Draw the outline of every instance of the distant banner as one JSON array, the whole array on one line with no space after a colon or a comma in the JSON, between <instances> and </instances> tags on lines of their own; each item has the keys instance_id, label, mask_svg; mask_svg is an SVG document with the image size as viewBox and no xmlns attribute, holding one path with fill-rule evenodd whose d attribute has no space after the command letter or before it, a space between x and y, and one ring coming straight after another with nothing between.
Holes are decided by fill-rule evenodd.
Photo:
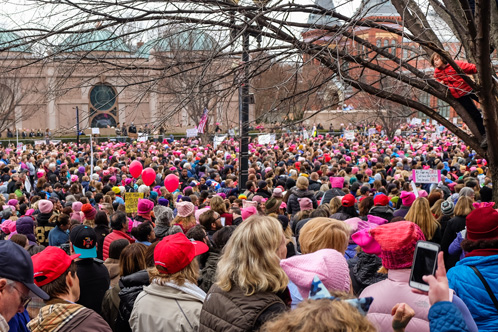
<instances>
[{"instance_id":1,"label":"distant banner","mask_svg":"<svg viewBox=\"0 0 498 332\"><path fill-rule=\"evenodd\" d=\"M213 144L215 150L216 149L218 145L222 143L227 137L227 135L224 135L220 136L215 136L213 140Z\"/></svg>"},{"instance_id":2,"label":"distant banner","mask_svg":"<svg viewBox=\"0 0 498 332\"><path fill-rule=\"evenodd\" d=\"M355 139L355 135L354 131L345 131L344 134L344 138L348 140L353 140Z\"/></svg>"},{"instance_id":3,"label":"distant banner","mask_svg":"<svg viewBox=\"0 0 498 332\"><path fill-rule=\"evenodd\" d=\"M271 140L271 138L270 134L265 134L263 135L259 135L258 138L258 143L264 145L270 144Z\"/></svg>"},{"instance_id":4,"label":"distant banner","mask_svg":"<svg viewBox=\"0 0 498 332\"><path fill-rule=\"evenodd\" d=\"M198 129L196 128L190 128L192 129L187 129L186 132L187 138L192 137L196 137L198 134Z\"/></svg>"},{"instance_id":5,"label":"distant banner","mask_svg":"<svg viewBox=\"0 0 498 332\"><path fill-rule=\"evenodd\" d=\"M368 130L368 134L369 136L373 135L377 133L377 129L375 128L369 128Z\"/></svg>"},{"instance_id":6,"label":"distant banner","mask_svg":"<svg viewBox=\"0 0 498 332\"><path fill-rule=\"evenodd\" d=\"M46 141L44 140L35 140L34 143L36 145L41 145L46 144ZM62 142L60 141L62 140L50 140L49 143L50 144L56 145Z\"/></svg>"},{"instance_id":7,"label":"distant banner","mask_svg":"<svg viewBox=\"0 0 498 332\"><path fill-rule=\"evenodd\" d=\"M429 183L427 184L439 183L441 180L441 172L440 170L428 169L425 170L421 169L412 170L413 180L416 183Z\"/></svg>"},{"instance_id":8,"label":"distant banner","mask_svg":"<svg viewBox=\"0 0 498 332\"><path fill-rule=\"evenodd\" d=\"M144 133L139 133L138 136L137 141L140 142L144 142L148 141L148 135Z\"/></svg>"},{"instance_id":9,"label":"distant banner","mask_svg":"<svg viewBox=\"0 0 498 332\"><path fill-rule=\"evenodd\" d=\"M126 213L134 213L138 211L138 203L139 199L142 199L145 193L127 192L125 194L125 205Z\"/></svg>"},{"instance_id":10,"label":"distant banner","mask_svg":"<svg viewBox=\"0 0 498 332\"><path fill-rule=\"evenodd\" d=\"M411 123L413 125L417 125L422 124L422 119L418 118L412 118Z\"/></svg>"}]
</instances>

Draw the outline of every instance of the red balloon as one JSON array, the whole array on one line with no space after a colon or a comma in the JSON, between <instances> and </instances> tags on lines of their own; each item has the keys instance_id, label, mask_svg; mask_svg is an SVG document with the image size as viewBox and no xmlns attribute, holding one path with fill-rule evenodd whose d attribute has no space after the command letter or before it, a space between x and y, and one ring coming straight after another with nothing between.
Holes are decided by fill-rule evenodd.
<instances>
[{"instance_id":1,"label":"red balloon","mask_svg":"<svg viewBox=\"0 0 498 332\"><path fill-rule=\"evenodd\" d=\"M137 160L135 160L130 164L129 169L129 171L132 176L136 179L137 178L141 175L143 168L142 164Z\"/></svg>"},{"instance_id":2,"label":"red balloon","mask_svg":"<svg viewBox=\"0 0 498 332\"><path fill-rule=\"evenodd\" d=\"M142 179L143 183L147 186L149 186L154 182L156 178L156 174L154 170L151 168L147 168L143 170L142 175Z\"/></svg>"},{"instance_id":3,"label":"red balloon","mask_svg":"<svg viewBox=\"0 0 498 332\"><path fill-rule=\"evenodd\" d=\"M164 184L167 190L172 193L176 190L178 189L179 183L179 179L176 175L172 174L168 174L170 175L167 175L164 181Z\"/></svg>"}]
</instances>

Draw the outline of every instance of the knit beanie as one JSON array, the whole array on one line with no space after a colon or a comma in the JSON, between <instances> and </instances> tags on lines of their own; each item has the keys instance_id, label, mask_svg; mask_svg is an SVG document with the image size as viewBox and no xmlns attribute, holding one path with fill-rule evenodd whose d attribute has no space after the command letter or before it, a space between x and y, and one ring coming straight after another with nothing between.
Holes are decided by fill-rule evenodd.
<instances>
[{"instance_id":1,"label":"knit beanie","mask_svg":"<svg viewBox=\"0 0 498 332\"><path fill-rule=\"evenodd\" d=\"M293 256L287 259L281 260L280 264L282 268L286 273L289 278L297 287L304 300L308 297L312 281L315 276L318 276L328 290L333 290L343 292L349 292L350 288L350 279L348 265L346 260L342 254L333 249L322 249L309 254Z\"/></svg>"},{"instance_id":2,"label":"knit beanie","mask_svg":"<svg viewBox=\"0 0 498 332\"><path fill-rule=\"evenodd\" d=\"M163 207L168 207L169 205L169 200L165 198L159 198L158 201L158 205L165 206Z\"/></svg>"},{"instance_id":3,"label":"knit beanie","mask_svg":"<svg viewBox=\"0 0 498 332\"><path fill-rule=\"evenodd\" d=\"M450 201L446 200L441 203L441 210L444 216L449 216L453 215L454 211L454 203Z\"/></svg>"},{"instance_id":4,"label":"knit beanie","mask_svg":"<svg viewBox=\"0 0 498 332\"><path fill-rule=\"evenodd\" d=\"M34 220L30 217L21 217L23 218L19 218L16 222L16 230L18 234L22 234L26 236L30 242L36 242L36 238L34 234Z\"/></svg>"},{"instance_id":5,"label":"knit beanie","mask_svg":"<svg viewBox=\"0 0 498 332\"><path fill-rule=\"evenodd\" d=\"M412 205L416 198L415 194L412 192L403 191L400 196L403 205L407 207L409 207Z\"/></svg>"},{"instance_id":6,"label":"knit beanie","mask_svg":"<svg viewBox=\"0 0 498 332\"><path fill-rule=\"evenodd\" d=\"M192 202L183 202L183 201L176 204L177 212L177 216L182 217L187 217L194 213L195 207Z\"/></svg>"},{"instance_id":7,"label":"knit beanie","mask_svg":"<svg viewBox=\"0 0 498 332\"><path fill-rule=\"evenodd\" d=\"M255 215L258 213L257 209L253 206L249 206L245 208L242 208L241 211L241 216L243 220L245 220L250 217L250 216Z\"/></svg>"},{"instance_id":8,"label":"knit beanie","mask_svg":"<svg viewBox=\"0 0 498 332\"><path fill-rule=\"evenodd\" d=\"M498 239L498 212L491 207L485 207L481 208L474 209L466 218L467 234L467 239L472 241L487 240L493 240Z\"/></svg>"},{"instance_id":9,"label":"knit beanie","mask_svg":"<svg viewBox=\"0 0 498 332\"><path fill-rule=\"evenodd\" d=\"M93 220L94 219L97 212L96 210L91 204L87 203L88 204L83 204L81 208L81 212L83 212L85 216L85 219L89 220Z\"/></svg>"},{"instance_id":10,"label":"knit beanie","mask_svg":"<svg viewBox=\"0 0 498 332\"><path fill-rule=\"evenodd\" d=\"M40 200L38 203L38 208L40 212L40 213L47 214L52 212L53 208L53 204L51 201L47 200Z\"/></svg>"},{"instance_id":11,"label":"knit beanie","mask_svg":"<svg viewBox=\"0 0 498 332\"><path fill-rule=\"evenodd\" d=\"M158 205L153 208L154 214L156 218L156 223L157 225L168 226L170 225L170 222L173 218L173 212L169 207L161 206L163 205Z\"/></svg>"},{"instance_id":12,"label":"knit beanie","mask_svg":"<svg viewBox=\"0 0 498 332\"><path fill-rule=\"evenodd\" d=\"M302 211L307 210L311 210L313 209L313 205L311 199L307 198L308 197L298 198L300 209Z\"/></svg>"},{"instance_id":13,"label":"knit beanie","mask_svg":"<svg viewBox=\"0 0 498 332\"><path fill-rule=\"evenodd\" d=\"M82 203L78 201L79 202L76 202L72 203L72 208L74 212L80 212L82 208Z\"/></svg>"},{"instance_id":14,"label":"knit beanie","mask_svg":"<svg viewBox=\"0 0 498 332\"><path fill-rule=\"evenodd\" d=\"M400 222L391 223L382 225L370 230L370 233L376 242L380 245L381 251L381 257L383 266L388 269L399 269L408 268L412 266L414 252L416 245L419 240L426 240L419 226L412 222L408 221L398 221Z\"/></svg>"},{"instance_id":15,"label":"knit beanie","mask_svg":"<svg viewBox=\"0 0 498 332\"><path fill-rule=\"evenodd\" d=\"M153 202L147 199L139 199L137 213L142 214L146 214L152 211L154 204Z\"/></svg>"},{"instance_id":16,"label":"knit beanie","mask_svg":"<svg viewBox=\"0 0 498 332\"><path fill-rule=\"evenodd\" d=\"M331 187L334 188L342 189L344 186L344 177L330 177L330 179Z\"/></svg>"}]
</instances>

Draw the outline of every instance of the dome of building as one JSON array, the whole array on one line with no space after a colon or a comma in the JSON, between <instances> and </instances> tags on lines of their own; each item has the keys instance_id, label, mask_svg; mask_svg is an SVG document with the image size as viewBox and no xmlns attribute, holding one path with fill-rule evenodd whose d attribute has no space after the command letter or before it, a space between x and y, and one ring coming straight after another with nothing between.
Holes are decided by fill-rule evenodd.
<instances>
[{"instance_id":1,"label":"dome of building","mask_svg":"<svg viewBox=\"0 0 498 332\"><path fill-rule=\"evenodd\" d=\"M141 46L137 52L137 56L145 58L149 58L151 51L160 52L171 52L177 50L198 51L213 51L219 48L219 46L214 37L203 31L198 29L193 29L189 30L185 30L170 34L147 42Z\"/></svg>"},{"instance_id":2,"label":"dome of building","mask_svg":"<svg viewBox=\"0 0 498 332\"><path fill-rule=\"evenodd\" d=\"M23 43L23 38L18 35L12 32L7 31L3 29L0 29L0 52L16 52L31 53L28 45L18 45Z\"/></svg>"},{"instance_id":3,"label":"dome of building","mask_svg":"<svg viewBox=\"0 0 498 332\"><path fill-rule=\"evenodd\" d=\"M94 52L92 51L101 52L125 52L130 53L129 47L117 36L108 30L103 29L99 30L96 30L79 34L74 34L66 38L59 46L59 50L62 52Z\"/></svg>"},{"instance_id":4,"label":"dome of building","mask_svg":"<svg viewBox=\"0 0 498 332\"><path fill-rule=\"evenodd\" d=\"M311 25L314 27L309 29L305 29L306 32L310 30L323 28L323 26L332 26L340 24L339 20L329 15L316 14L312 13L308 17L307 24ZM335 11L336 9L335 5L333 0L315 0L314 3L317 6L325 9L331 11Z\"/></svg>"},{"instance_id":5,"label":"dome of building","mask_svg":"<svg viewBox=\"0 0 498 332\"><path fill-rule=\"evenodd\" d=\"M387 17L400 16L396 9L393 5L390 0L363 0L359 8L360 9L361 17Z\"/></svg>"}]
</instances>

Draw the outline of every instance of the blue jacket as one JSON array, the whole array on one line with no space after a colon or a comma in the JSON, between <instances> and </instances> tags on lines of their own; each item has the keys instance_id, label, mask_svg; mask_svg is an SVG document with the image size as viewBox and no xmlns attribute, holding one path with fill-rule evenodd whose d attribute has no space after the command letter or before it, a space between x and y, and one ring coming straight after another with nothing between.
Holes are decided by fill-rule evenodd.
<instances>
[{"instance_id":1,"label":"blue jacket","mask_svg":"<svg viewBox=\"0 0 498 332\"><path fill-rule=\"evenodd\" d=\"M49 232L48 237L49 246L55 246L57 247L69 241L69 237L68 233L63 231L57 226L55 227Z\"/></svg>"},{"instance_id":2,"label":"blue jacket","mask_svg":"<svg viewBox=\"0 0 498 332\"><path fill-rule=\"evenodd\" d=\"M438 302L432 305L429 311L428 317L430 325L430 332L451 332L468 331L467 327L461 313L457 307L453 303L449 302Z\"/></svg>"},{"instance_id":3,"label":"blue jacket","mask_svg":"<svg viewBox=\"0 0 498 332\"><path fill-rule=\"evenodd\" d=\"M451 268L448 272L447 276L449 281L449 285L466 304L474 319L480 332L497 331L498 321L498 313L489 295L486 291L481 281L475 273L469 266L476 266L486 280L496 296L498 296L498 254L491 256L483 256L467 257L458 262L455 267Z\"/></svg>"}]
</instances>

